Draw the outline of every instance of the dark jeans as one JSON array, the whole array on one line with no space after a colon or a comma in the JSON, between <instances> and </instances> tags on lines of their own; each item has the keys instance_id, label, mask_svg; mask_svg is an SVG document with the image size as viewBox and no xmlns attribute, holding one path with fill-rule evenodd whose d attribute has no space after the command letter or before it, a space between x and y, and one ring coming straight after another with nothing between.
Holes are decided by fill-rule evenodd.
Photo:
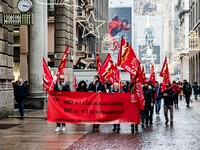
<instances>
[{"instance_id":1,"label":"dark jeans","mask_svg":"<svg viewBox=\"0 0 200 150\"><path fill-rule=\"evenodd\" d=\"M190 95L186 94L185 96L187 105L189 105L190 101Z\"/></svg>"},{"instance_id":2,"label":"dark jeans","mask_svg":"<svg viewBox=\"0 0 200 150\"><path fill-rule=\"evenodd\" d=\"M96 129L98 130L99 128L99 124L93 124L93 130L97 130Z\"/></svg>"},{"instance_id":3,"label":"dark jeans","mask_svg":"<svg viewBox=\"0 0 200 150\"><path fill-rule=\"evenodd\" d=\"M117 130L115 129L120 130L120 124L114 124L114 129L112 130Z\"/></svg>"},{"instance_id":4,"label":"dark jeans","mask_svg":"<svg viewBox=\"0 0 200 150\"><path fill-rule=\"evenodd\" d=\"M57 122L57 127L61 127L61 124L62 124L62 128L64 126L65 128L65 123L58 123Z\"/></svg>"},{"instance_id":5,"label":"dark jeans","mask_svg":"<svg viewBox=\"0 0 200 150\"><path fill-rule=\"evenodd\" d=\"M156 114L158 114L161 108L161 99L157 99L155 103L155 106Z\"/></svg>"},{"instance_id":6,"label":"dark jeans","mask_svg":"<svg viewBox=\"0 0 200 150\"><path fill-rule=\"evenodd\" d=\"M20 116L23 117L24 115L24 99L19 99L21 100L17 100L18 104L19 112L20 112Z\"/></svg>"},{"instance_id":7,"label":"dark jeans","mask_svg":"<svg viewBox=\"0 0 200 150\"><path fill-rule=\"evenodd\" d=\"M150 124L152 124L153 120L154 107L154 103L153 106L150 107L150 117L149 115L150 119Z\"/></svg>"},{"instance_id":8,"label":"dark jeans","mask_svg":"<svg viewBox=\"0 0 200 150\"><path fill-rule=\"evenodd\" d=\"M176 105L178 105L178 94L175 94L175 98L174 103Z\"/></svg>"},{"instance_id":9,"label":"dark jeans","mask_svg":"<svg viewBox=\"0 0 200 150\"><path fill-rule=\"evenodd\" d=\"M170 112L170 122L173 123L173 105L164 105L164 114L166 122L167 124L169 120L168 115L168 109Z\"/></svg>"},{"instance_id":10,"label":"dark jeans","mask_svg":"<svg viewBox=\"0 0 200 150\"><path fill-rule=\"evenodd\" d=\"M196 101L197 99L198 92L194 92L194 95Z\"/></svg>"}]
</instances>

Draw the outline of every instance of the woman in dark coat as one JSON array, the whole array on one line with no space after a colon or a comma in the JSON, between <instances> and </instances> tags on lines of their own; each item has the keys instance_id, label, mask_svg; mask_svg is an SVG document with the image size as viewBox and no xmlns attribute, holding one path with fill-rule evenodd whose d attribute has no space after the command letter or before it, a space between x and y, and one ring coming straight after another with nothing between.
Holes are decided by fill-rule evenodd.
<instances>
[{"instance_id":1,"label":"woman in dark coat","mask_svg":"<svg viewBox=\"0 0 200 150\"><path fill-rule=\"evenodd\" d=\"M76 90L78 92L88 92L87 85L85 81L83 80L79 82L78 87Z\"/></svg>"}]
</instances>

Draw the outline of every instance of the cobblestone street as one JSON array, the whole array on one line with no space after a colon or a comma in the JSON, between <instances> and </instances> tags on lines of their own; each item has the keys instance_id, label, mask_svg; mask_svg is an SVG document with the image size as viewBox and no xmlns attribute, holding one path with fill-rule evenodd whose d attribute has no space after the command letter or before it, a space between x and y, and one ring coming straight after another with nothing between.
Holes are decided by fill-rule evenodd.
<instances>
[{"instance_id":1,"label":"cobblestone street","mask_svg":"<svg viewBox=\"0 0 200 150\"><path fill-rule=\"evenodd\" d=\"M200 129L199 125L200 119L200 98L192 103L190 108L186 107L185 101L179 101L179 108L174 110L174 126L165 126L165 121L162 108L159 118L154 115L153 125L144 129L139 126L139 132L132 135L130 125L121 125L121 129L120 133L113 133L112 131L113 125L101 125L99 133L91 133L92 125L67 125L65 133L54 133L55 125L56 124L48 123L43 119L31 118L25 118L24 120L20 120L16 118L11 118L0 120L0 140L1 150L11 150L15 149L22 150L45 150L50 149L54 150L61 149L61 150L68 149L72 150L77 149L92 150L97 149L101 150L118 149L124 150L128 149L161 150L181 150L199 150L200 145L199 140L200 142Z\"/></svg>"}]
</instances>

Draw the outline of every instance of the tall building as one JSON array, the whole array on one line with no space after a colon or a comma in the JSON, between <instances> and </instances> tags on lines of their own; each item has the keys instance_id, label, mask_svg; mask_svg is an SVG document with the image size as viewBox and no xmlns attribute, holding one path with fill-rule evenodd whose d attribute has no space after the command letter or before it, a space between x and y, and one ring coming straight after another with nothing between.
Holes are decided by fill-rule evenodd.
<instances>
[{"instance_id":1,"label":"tall building","mask_svg":"<svg viewBox=\"0 0 200 150\"><path fill-rule=\"evenodd\" d=\"M13 1L11 0L5 0L0 2L0 12L1 16L0 27L0 118L7 117L9 113L13 112L14 108L14 98L12 85L13 75L13 40L14 42L13 35L13 26L11 25L3 25L2 22L3 19L2 16L3 13L12 13L13 11Z\"/></svg>"},{"instance_id":2,"label":"tall building","mask_svg":"<svg viewBox=\"0 0 200 150\"><path fill-rule=\"evenodd\" d=\"M200 80L200 0L190 0L189 3L190 10L189 17L189 49L190 47L189 56L189 72L190 72L189 76L189 80L191 83L195 81L199 82Z\"/></svg>"}]
</instances>

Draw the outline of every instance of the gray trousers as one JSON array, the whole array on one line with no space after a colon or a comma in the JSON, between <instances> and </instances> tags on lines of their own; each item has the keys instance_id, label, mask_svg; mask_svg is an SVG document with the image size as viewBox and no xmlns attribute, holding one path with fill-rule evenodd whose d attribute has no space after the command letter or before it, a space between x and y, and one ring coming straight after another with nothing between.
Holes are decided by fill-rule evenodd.
<instances>
[{"instance_id":1,"label":"gray trousers","mask_svg":"<svg viewBox=\"0 0 200 150\"><path fill-rule=\"evenodd\" d=\"M170 111L170 122L173 123L173 105L164 105L164 114L166 122L168 122L169 121L168 114L168 109Z\"/></svg>"}]
</instances>

